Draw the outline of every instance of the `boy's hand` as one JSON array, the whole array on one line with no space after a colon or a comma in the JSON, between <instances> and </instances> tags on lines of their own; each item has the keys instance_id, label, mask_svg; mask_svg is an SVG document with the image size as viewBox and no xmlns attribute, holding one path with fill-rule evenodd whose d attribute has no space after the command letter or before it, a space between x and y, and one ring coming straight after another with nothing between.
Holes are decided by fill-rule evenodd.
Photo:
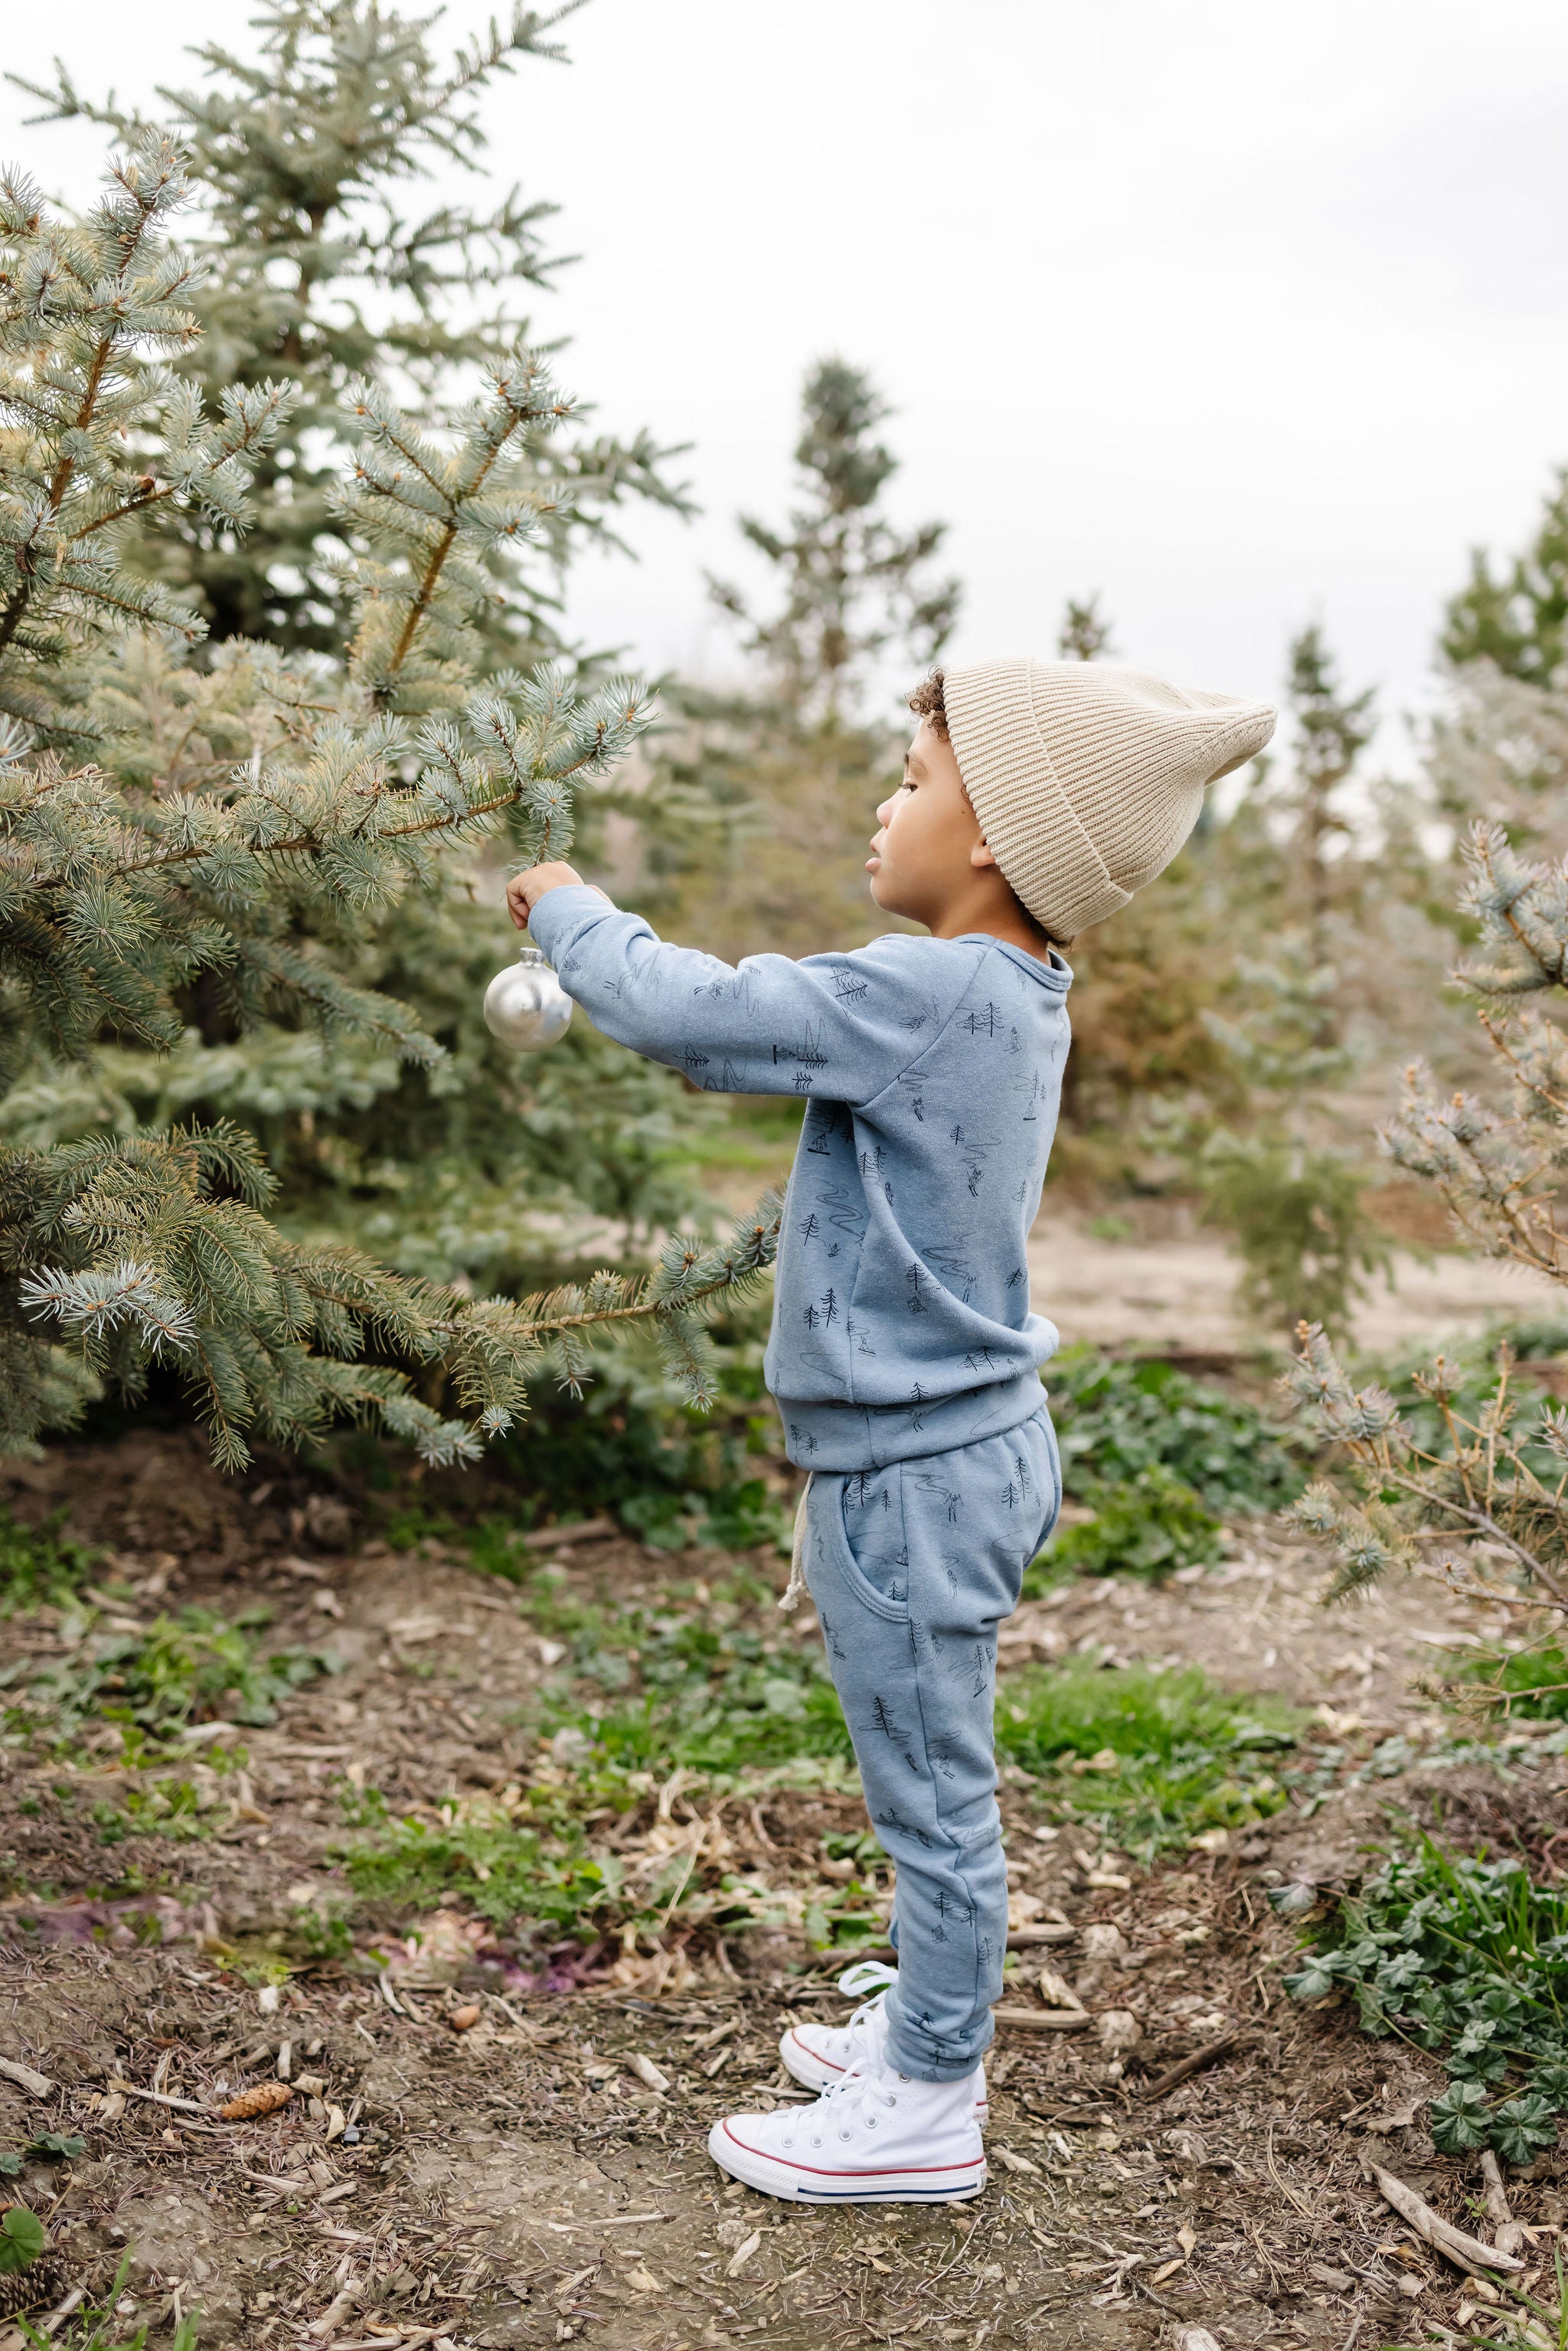
<instances>
[{"instance_id":1,"label":"boy's hand","mask_svg":"<svg viewBox=\"0 0 1568 2351\"><path fill-rule=\"evenodd\" d=\"M521 931L527 928L533 906L549 890L568 884L580 884L582 877L567 862L557 861L537 865L514 876L507 882L506 893L508 911L515 926Z\"/></svg>"}]
</instances>

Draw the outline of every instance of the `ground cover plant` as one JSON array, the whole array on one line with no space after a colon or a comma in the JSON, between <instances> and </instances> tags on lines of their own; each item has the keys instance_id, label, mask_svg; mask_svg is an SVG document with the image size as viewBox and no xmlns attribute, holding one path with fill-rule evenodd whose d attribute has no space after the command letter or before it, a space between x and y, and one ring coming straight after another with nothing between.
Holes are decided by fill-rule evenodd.
<instances>
[{"instance_id":1,"label":"ground cover plant","mask_svg":"<svg viewBox=\"0 0 1568 2351\"><path fill-rule=\"evenodd\" d=\"M1568 1889L1536 1884L1519 1860L1450 1855L1429 1837L1410 1852L1396 1853L1354 1895L1343 1897L1313 1937L1302 1964L1283 1979L1291 1997L1311 2001L1342 1988L1351 1994L1361 2027L1375 2037L1398 2036L1444 2058L1450 2085L1429 2109L1433 2141L1446 2154L1489 2147L1509 2163L1527 2164L1540 2149L1556 2146L1559 2116L1568 2110Z\"/></svg>"},{"instance_id":2,"label":"ground cover plant","mask_svg":"<svg viewBox=\"0 0 1568 2351\"><path fill-rule=\"evenodd\" d=\"M1197 1668L1170 1671L1137 1665L1110 1669L1092 1656L1009 1676L999 1687L997 1719L998 1754L1035 1775L1052 1807L1092 1823L1118 1845L1145 1860L1207 1833L1237 1830L1273 1815L1288 1800L1277 1761L1295 1746L1301 1718L1276 1700L1223 1691Z\"/></svg>"},{"instance_id":3,"label":"ground cover plant","mask_svg":"<svg viewBox=\"0 0 1568 2351\"><path fill-rule=\"evenodd\" d=\"M1105 1486L1124 1483L1157 1465L1192 1489L1211 1510L1261 1513L1281 1509L1298 1492L1303 1477L1284 1433L1250 1404L1158 1358L1123 1360L1085 1345L1064 1349L1051 1361L1046 1379L1061 1455L1064 1491L1076 1497Z\"/></svg>"},{"instance_id":4,"label":"ground cover plant","mask_svg":"<svg viewBox=\"0 0 1568 2351\"><path fill-rule=\"evenodd\" d=\"M1254 1405L1158 1359L1121 1359L1088 1347L1072 1347L1052 1359L1046 1377L1061 1458L1064 1499L1079 1507L1068 1515L1025 1580L1025 1596L1039 1596L1054 1574L1125 1573L1160 1580L1185 1567L1211 1564L1222 1555L1224 1515L1275 1511L1300 1491L1303 1475L1282 1436Z\"/></svg>"},{"instance_id":5,"label":"ground cover plant","mask_svg":"<svg viewBox=\"0 0 1568 2351\"><path fill-rule=\"evenodd\" d=\"M61 1757L78 1751L84 1734L113 1724L125 1754L151 1760L178 1744L183 1733L202 1723L226 1720L255 1727L276 1722L279 1702L315 1677L338 1669L329 1649L269 1646L262 1636L275 1612L256 1603L231 1614L191 1604L132 1626L121 1613L139 1604L136 1592L120 1584L90 1548L62 1538L55 1523L30 1529L0 1510L0 1616L45 1635L41 1648L23 1640L0 1667L0 1740L8 1744L41 1742Z\"/></svg>"}]
</instances>

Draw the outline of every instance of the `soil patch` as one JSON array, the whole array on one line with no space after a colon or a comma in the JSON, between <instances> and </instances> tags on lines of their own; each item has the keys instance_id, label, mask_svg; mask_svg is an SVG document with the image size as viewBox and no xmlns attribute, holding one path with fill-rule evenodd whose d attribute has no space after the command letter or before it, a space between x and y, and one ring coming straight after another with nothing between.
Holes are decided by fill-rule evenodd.
<instances>
[{"instance_id":1,"label":"soil patch","mask_svg":"<svg viewBox=\"0 0 1568 2351\"><path fill-rule=\"evenodd\" d=\"M1020 1939L1009 2004L1028 2005L1042 1963L1063 1974L1094 2021L1074 2033L1001 2028L990 2064L992 2186L972 2208L814 2212L727 2187L703 2151L713 2118L789 2096L776 2043L793 2019L842 2013L836 1970L795 1926L632 1953L559 1951L531 1972L464 1914L440 1913L379 1981L348 1951L300 1952L300 1920L347 1905L358 1946L391 1952L411 1921L351 1899L339 1862L345 1780L427 1810L549 1766L522 1727L549 1647L514 1592L434 1544L406 1554L359 1541L351 1502L295 1472L223 1484L181 1437L142 1433L116 1447L61 1449L12 1485L20 1515L68 1505L73 1531L110 1544L131 1612L267 1600L279 1641L331 1646L342 1668L285 1698L276 1726L245 1730L244 1783L187 1824L137 1814L128 1799L152 1777L106 1752L77 1770L9 1755L4 1802L12 1895L0 2053L51 2080L44 2098L0 2080L0 2145L78 2131L84 2157L28 2165L16 2191L49 2220L78 2283L100 2295L129 2247L126 2329L149 2320L157 2343L199 2304L204 2346L404 2343L533 2346L580 2340L620 2351L756 2344L1152 2345L1192 2321L1228 2346L1397 2341L1457 2311L1460 2274L1416 2244L1376 2194L1366 2167L1385 2162L1449 2218L1476 2227L1479 2164L1435 2153L1421 2113L1442 2072L1400 2043L1369 2041L1340 2001L1303 2009L1279 1989L1297 1930L1267 1902L1270 1887L1346 1883L1400 1821L1553 1868L1568 1823L1566 1769L1527 1734L1494 1761L1456 1761L1411 1669L1496 1628L1423 1587L1395 1587L1353 1613L1321 1611L1322 1559L1263 1527L1239 1529L1228 1563L1185 1584L1081 1583L1027 1607L1009 1630L1003 1667L1083 1653L1201 1663L1215 1677L1324 1710L1316 1764L1275 1818L1142 1870L1048 1806L1041 1785L1011 1770L1003 1794L1021 1925L1071 1929L1049 1946ZM862 1824L852 1788L778 1785L716 1802L658 1790L612 1832L627 1843L717 1821L729 1867L821 1884L825 1842ZM695 1570L618 1537L559 1551L570 1584L631 1601ZM1563 2158L1544 2156L1509 2187L1543 2262L1564 2216ZM279 2112L231 2125L214 2108L284 2066L295 2093ZM253 1980L282 1935L296 1964L281 1986ZM1223 2053L1154 2099L1159 2074L1223 2042ZM0 1628L6 1653L53 1635L31 1618ZM1130 2047L1103 2044L1105 2015L1132 2019Z\"/></svg>"}]
</instances>

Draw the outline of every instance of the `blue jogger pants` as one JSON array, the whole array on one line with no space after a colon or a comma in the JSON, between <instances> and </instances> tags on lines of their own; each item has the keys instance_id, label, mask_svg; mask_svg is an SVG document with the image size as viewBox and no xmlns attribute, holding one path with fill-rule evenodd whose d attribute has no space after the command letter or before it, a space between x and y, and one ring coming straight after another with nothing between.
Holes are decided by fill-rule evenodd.
<instances>
[{"instance_id":1,"label":"blue jogger pants","mask_svg":"<svg viewBox=\"0 0 1568 2351\"><path fill-rule=\"evenodd\" d=\"M897 1463L881 1471L814 1475L805 1503L803 1572L820 1618L833 1678L851 1729L871 1820L897 1869L894 1940L899 1954L898 1982L887 1996L889 2060L915 2079L955 2081L975 2069L992 2036L991 2004L1000 1993L1007 1930L1007 1878L996 1792L993 1719L998 1625L1016 1608L1023 1570L1054 1524L1061 1502L1060 1459L1044 1401L1037 1414L1011 1431L945 1454Z\"/></svg>"}]
</instances>

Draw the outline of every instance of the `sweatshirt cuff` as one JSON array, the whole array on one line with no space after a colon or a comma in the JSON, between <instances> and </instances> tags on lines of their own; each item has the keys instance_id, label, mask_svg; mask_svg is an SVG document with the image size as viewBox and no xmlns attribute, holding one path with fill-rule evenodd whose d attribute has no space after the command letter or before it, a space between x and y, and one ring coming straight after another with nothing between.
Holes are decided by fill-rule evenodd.
<instances>
[{"instance_id":1,"label":"sweatshirt cuff","mask_svg":"<svg viewBox=\"0 0 1568 2351\"><path fill-rule=\"evenodd\" d=\"M616 911L603 893L586 883L560 884L542 894L529 915L528 933L531 943L542 950L553 965L557 959L555 942L590 914Z\"/></svg>"}]
</instances>

